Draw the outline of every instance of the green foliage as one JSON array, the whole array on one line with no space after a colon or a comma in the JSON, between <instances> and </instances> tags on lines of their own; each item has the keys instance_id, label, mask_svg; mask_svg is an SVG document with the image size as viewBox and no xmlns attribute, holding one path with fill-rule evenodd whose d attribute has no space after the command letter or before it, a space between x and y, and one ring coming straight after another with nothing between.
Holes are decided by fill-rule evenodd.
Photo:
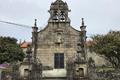
<instances>
[{"instance_id":1,"label":"green foliage","mask_svg":"<svg viewBox=\"0 0 120 80\"><path fill-rule=\"evenodd\" d=\"M18 44L17 45L17 40L15 38L5 37L0 37L0 64L6 62L10 63L18 61L22 61L24 57L24 54L22 50Z\"/></svg>"},{"instance_id":2,"label":"green foliage","mask_svg":"<svg viewBox=\"0 0 120 80\"><path fill-rule=\"evenodd\" d=\"M91 45L89 46L90 50L95 52L101 55L105 55L104 56L108 61L112 63L113 67L120 68L120 62L119 64L120 60L120 31L110 31L108 34L104 35L98 35L92 36L92 40L93 40Z\"/></svg>"}]
</instances>

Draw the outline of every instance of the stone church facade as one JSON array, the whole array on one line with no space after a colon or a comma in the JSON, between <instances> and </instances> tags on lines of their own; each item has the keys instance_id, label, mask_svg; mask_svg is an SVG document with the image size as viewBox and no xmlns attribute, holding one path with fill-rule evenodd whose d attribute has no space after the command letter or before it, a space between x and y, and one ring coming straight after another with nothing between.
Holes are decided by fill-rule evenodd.
<instances>
[{"instance_id":1,"label":"stone church facade","mask_svg":"<svg viewBox=\"0 0 120 80\"><path fill-rule=\"evenodd\" d=\"M70 22L71 22L68 16L68 12L70 12L69 8L68 10L68 5L62 1L60 0L59 0L55 1L55 2L51 4L49 12L50 14L50 18L49 18L47 26L42 30L38 32L37 45L36 53L36 57L40 59L44 67L45 66L49 66L53 68L65 68L66 66L66 61L70 58L75 57L75 56L77 49L77 44L81 38L80 33L81 35L81 31L75 29L71 26ZM62 66L56 63L57 57L61 59L61 63L59 64L62 64ZM59 60L57 61L59 62Z\"/></svg>"},{"instance_id":2,"label":"stone church facade","mask_svg":"<svg viewBox=\"0 0 120 80\"><path fill-rule=\"evenodd\" d=\"M78 65L83 71L83 72L87 77L87 61L85 48L86 34L86 29L85 31L86 26L84 24L84 19L82 18L80 29L81 30L78 30L74 29L71 25L71 21L68 14L70 11L66 2L64 2L61 0L56 0L55 2L51 3L50 10L48 11L50 14L50 18L49 18L47 26L43 29L39 31L38 30L36 22L35 21L35 25L33 28L33 33L32 31L33 38L32 36L33 49L34 57L35 59L39 59L41 61L43 68L47 68L51 70L48 70L43 71L43 76L49 77L64 77L67 75L66 66L67 68L67 62L72 61L74 61L79 58L81 59L77 61L82 65ZM57 73L57 75L54 70L58 70L56 71ZM59 76L61 75L59 73L60 71L62 76ZM48 71L49 72L46 72L44 71ZM54 74L56 74L56 75L54 76ZM50 75L52 76L47 76ZM51 75L52 73L53 75ZM46 75L47 74L49 75Z\"/></svg>"},{"instance_id":3,"label":"stone church facade","mask_svg":"<svg viewBox=\"0 0 120 80\"><path fill-rule=\"evenodd\" d=\"M48 23L46 27L43 29L39 31L38 30L36 19L35 22L34 27L32 27L33 31L32 32L32 42L31 44L32 46L29 45L28 47L23 46L24 49L25 47L25 57L19 68L20 76L21 79L24 80L28 79L31 80L35 79L36 80L42 80L40 79L47 80L62 80L60 79L65 80L88 80L88 70L89 72L88 66L89 68L88 62L86 48L86 27L84 24L84 19L82 18L80 29L81 30L78 30L74 29L71 25L71 21L68 14L70 11L66 2L64 2L61 0L56 0L55 2L51 3L50 10L48 11L50 14L50 18L48 19Z\"/></svg>"}]
</instances>

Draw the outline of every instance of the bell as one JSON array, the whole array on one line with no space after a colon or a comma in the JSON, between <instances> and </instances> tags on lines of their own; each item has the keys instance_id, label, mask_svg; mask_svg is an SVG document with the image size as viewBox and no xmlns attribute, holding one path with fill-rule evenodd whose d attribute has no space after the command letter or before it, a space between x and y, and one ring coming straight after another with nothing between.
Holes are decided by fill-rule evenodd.
<instances>
[{"instance_id":1,"label":"bell","mask_svg":"<svg viewBox=\"0 0 120 80\"><path fill-rule=\"evenodd\" d=\"M56 14L53 18L53 20L58 20L58 16Z\"/></svg>"},{"instance_id":2,"label":"bell","mask_svg":"<svg viewBox=\"0 0 120 80\"><path fill-rule=\"evenodd\" d=\"M65 17L63 15L59 18L62 20L65 20Z\"/></svg>"}]
</instances>

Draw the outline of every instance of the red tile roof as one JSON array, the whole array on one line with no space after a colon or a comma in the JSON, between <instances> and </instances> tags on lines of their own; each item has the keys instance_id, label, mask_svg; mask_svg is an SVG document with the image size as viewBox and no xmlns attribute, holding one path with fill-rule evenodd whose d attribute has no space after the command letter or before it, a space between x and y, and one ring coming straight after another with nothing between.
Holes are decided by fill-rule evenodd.
<instances>
[{"instance_id":1,"label":"red tile roof","mask_svg":"<svg viewBox=\"0 0 120 80\"><path fill-rule=\"evenodd\" d=\"M20 46L22 48L26 48L31 45L31 42L27 42L25 41L21 43Z\"/></svg>"}]
</instances>

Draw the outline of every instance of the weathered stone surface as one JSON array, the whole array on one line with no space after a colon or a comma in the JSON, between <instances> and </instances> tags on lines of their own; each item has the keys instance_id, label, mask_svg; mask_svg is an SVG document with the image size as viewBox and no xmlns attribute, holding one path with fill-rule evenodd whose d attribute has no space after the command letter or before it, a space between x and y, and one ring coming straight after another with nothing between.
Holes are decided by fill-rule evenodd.
<instances>
[{"instance_id":1,"label":"weathered stone surface","mask_svg":"<svg viewBox=\"0 0 120 80\"><path fill-rule=\"evenodd\" d=\"M37 44L38 44L37 52L37 56L41 61L44 67L45 66L52 66L54 69L54 54L57 53L64 53L64 58L65 62L64 60L65 63L64 63L66 66L66 60L71 57L75 56L77 43L80 38L80 31L76 30L70 26L70 23L66 23L62 22L64 23L48 23L48 24L45 29L41 30L43 31L38 32L38 40ZM60 34L60 38L59 36Z\"/></svg>"}]
</instances>

